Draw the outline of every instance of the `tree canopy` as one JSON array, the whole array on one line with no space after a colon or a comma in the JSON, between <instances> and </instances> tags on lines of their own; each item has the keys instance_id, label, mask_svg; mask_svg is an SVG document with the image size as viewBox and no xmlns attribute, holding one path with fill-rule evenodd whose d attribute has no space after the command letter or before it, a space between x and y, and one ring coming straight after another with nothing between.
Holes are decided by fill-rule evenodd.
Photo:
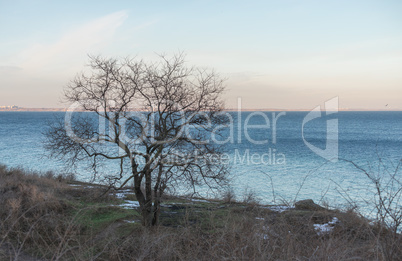
<instances>
[{"instance_id":1,"label":"tree canopy","mask_svg":"<svg viewBox=\"0 0 402 261\"><path fill-rule=\"evenodd\" d=\"M227 123L228 119L223 112L224 107L221 95L225 89L223 81L219 75L212 70L187 67L183 55L177 55L170 58L161 55L158 62L148 63L142 60L126 58L121 59L90 56L89 73L80 73L69 83L64 92L64 98L71 106L63 122L52 124L46 133L46 147L52 155L63 160L68 164L73 165L89 158L93 174L99 173L101 161L118 161L119 171L103 175L110 185L116 188L126 186L132 179L134 186L134 192L139 203L145 227L158 224L161 197L167 189L173 189L179 185L194 189L200 184L213 188L223 185L227 179L227 166L218 160L223 151L216 138Z\"/></svg>"}]
</instances>

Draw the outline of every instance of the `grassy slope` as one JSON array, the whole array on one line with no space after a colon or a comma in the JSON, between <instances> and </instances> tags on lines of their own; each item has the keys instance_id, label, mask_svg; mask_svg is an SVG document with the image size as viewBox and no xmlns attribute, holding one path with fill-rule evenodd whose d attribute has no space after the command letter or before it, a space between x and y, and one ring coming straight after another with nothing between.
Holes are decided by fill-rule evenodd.
<instances>
[{"instance_id":1,"label":"grassy slope","mask_svg":"<svg viewBox=\"0 0 402 261\"><path fill-rule=\"evenodd\" d=\"M124 209L118 205L129 199L133 201L133 195L128 195L126 199L120 199L109 193L103 195L105 187L68 180L62 177L40 177L34 174L27 174L20 170L10 170L0 166L0 202L3 206L0 211L0 260L18 256L27 261L27 256L55 260L156 260L211 260L234 259L269 260L343 260L350 258L368 260L395 260L402 256L401 237L396 237L382 227L373 225L352 211L325 210L317 211L293 209L279 213L257 204L251 200L247 203L216 201L203 202L171 197L165 199L161 211L161 226L148 230L142 227L139 221L141 217L136 209ZM331 233L317 234L313 224L323 224L330 221L336 216L340 222L335 225Z\"/></svg>"}]
</instances>

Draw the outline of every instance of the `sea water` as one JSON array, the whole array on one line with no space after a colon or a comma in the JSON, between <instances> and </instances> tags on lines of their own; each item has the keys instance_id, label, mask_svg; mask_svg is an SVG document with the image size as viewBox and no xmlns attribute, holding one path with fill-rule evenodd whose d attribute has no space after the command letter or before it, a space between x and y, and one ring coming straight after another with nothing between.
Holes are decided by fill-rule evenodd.
<instances>
[{"instance_id":1,"label":"sea water","mask_svg":"<svg viewBox=\"0 0 402 261\"><path fill-rule=\"evenodd\" d=\"M382 178L384 185L402 158L402 112L389 111L383 112L340 112L316 118L306 123L307 112L288 112L229 112L228 116L231 120L231 125L223 130L223 135L219 140L223 145L227 156L224 160L230 165L231 184L239 201L245 193L252 193L263 203L281 203L310 198L319 203L325 202L332 206L346 206L350 204L357 204L361 210L369 212L375 199L375 192L373 184L364 172L350 162L362 167L370 176ZM68 169L62 161L51 158L43 146L44 137L43 133L51 121L64 118L64 112L0 112L0 163L10 167L21 167L28 170L43 172L51 170L57 173L78 172L78 179L88 180L92 174L87 169ZM319 154L325 151L329 137L336 140L337 147L332 159ZM327 129L330 120L337 125L335 129ZM113 164L106 169L113 171Z\"/></svg>"}]
</instances>

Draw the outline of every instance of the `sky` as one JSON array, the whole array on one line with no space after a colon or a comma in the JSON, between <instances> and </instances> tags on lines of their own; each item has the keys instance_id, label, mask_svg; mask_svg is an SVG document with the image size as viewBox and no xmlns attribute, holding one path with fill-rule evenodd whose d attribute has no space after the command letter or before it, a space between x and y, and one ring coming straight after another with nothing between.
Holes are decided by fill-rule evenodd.
<instances>
[{"instance_id":1,"label":"sky","mask_svg":"<svg viewBox=\"0 0 402 261\"><path fill-rule=\"evenodd\" d=\"M33 108L50 108L69 107L62 100L63 89L88 63L88 55L102 55L108 57L136 56L146 60L153 60L159 54L173 55L184 51L189 66L213 68L225 79L227 90L223 96L228 108L236 108L240 97L244 109L312 109L335 97L339 97L339 106L344 109L391 110L402 110L402 0L355 0L319 1L301 0L237 1L233 0L211 1L100 1L0 0L0 105L14 105Z\"/></svg>"}]
</instances>

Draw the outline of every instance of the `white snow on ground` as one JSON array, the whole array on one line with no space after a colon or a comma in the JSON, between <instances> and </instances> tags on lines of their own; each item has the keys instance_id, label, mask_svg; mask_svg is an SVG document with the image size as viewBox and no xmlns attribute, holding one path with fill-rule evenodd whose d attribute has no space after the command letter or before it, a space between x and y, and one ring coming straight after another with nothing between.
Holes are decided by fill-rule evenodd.
<instances>
[{"instance_id":1,"label":"white snow on ground","mask_svg":"<svg viewBox=\"0 0 402 261\"><path fill-rule=\"evenodd\" d=\"M269 227L267 226L263 226L262 229L265 233L258 233L257 236L258 236L265 240L269 239L269 235L267 234L269 231Z\"/></svg>"},{"instance_id":2,"label":"white snow on ground","mask_svg":"<svg viewBox=\"0 0 402 261\"><path fill-rule=\"evenodd\" d=\"M334 225L339 222L338 218L337 217L333 217L333 220L327 223L330 224Z\"/></svg>"},{"instance_id":3,"label":"white snow on ground","mask_svg":"<svg viewBox=\"0 0 402 261\"><path fill-rule=\"evenodd\" d=\"M120 190L119 192L111 193L112 196L113 194L116 198L121 199L125 199L127 195L134 195L134 191L133 193L132 190L128 190L128 189L126 190Z\"/></svg>"},{"instance_id":4,"label":"white snow on ground","mask_svg":"<svg viewBox=\"0 0 402 261\"><path fill-rule=\"evenodd\" d=\"M116 193L114 194L116 198L121 199L125 198L126 196L126 194L124 193Z\"/></svg>"},{"instance_id":5,"label":"white snow on ground","mask_svg":"<svg viewBox=\"0 0 402 261\"><path fill-rule=\"evenodd\" d=\"M122 199L126 198L127 195L134 195L134 193L130 192L126 192L122 191L124 192L118 192L114 194L118 199Z\"/></svg>"},{"instance_id":6,"label":"white snow on ground","mask_svg":"<svg viewBox=\"0 0 402 261\"><path fill-rule=\"evenodd\" d=\"M281 213L281 212L291 209L295 208L293 207L291 207L282 205L278 205L276 206L266 206L261 208L264 208L269 209L273 211Z\"/></svg>"},{"instance_id":7,"label":"white snow on ground","mask_svg":"<svg viewBox=\"0 0 402 261\"><path fill-rule=\"evenodd\" d=\"M333 229L335 224L339 222L338 218L336 217L335 216L332 220L327 223L323 224L313 224L314 228L316 231L317 235L324 235L330 233Z\"/></svg>"},{"instance_id":8,"label":"white snow on ground","mask_svg":"<svg viewBox=\"0 0 402 261\"><path fill-rule=\"evenodd\" d=\"M138 201L126 200L125 203L119 205L117 205L126 209L139 208L140 206Z\"/></svg>"}]
</instances>

